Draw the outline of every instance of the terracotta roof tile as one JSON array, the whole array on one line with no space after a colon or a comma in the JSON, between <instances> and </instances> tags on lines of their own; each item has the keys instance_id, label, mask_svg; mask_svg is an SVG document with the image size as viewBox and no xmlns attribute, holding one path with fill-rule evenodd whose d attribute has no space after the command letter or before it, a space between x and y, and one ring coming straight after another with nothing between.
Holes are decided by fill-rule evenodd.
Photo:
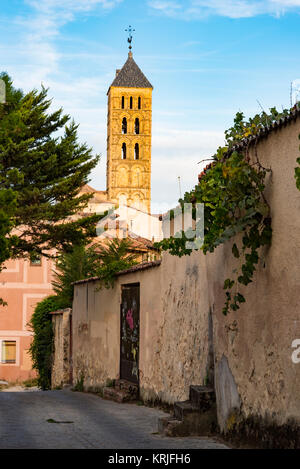
<instances>
[{"instance_id":1,"label":"terracotta roof tile","mask_svg":"<svg viewBox=\"0 0 300 469\"><path fill-rule=\"evenodd\" d=\"M111 202L108 200L108 196L107 191L102 191L93 189L92 187L87 184L86 183L80 190L80 195L85 194L93 194L93 198L90 199L91 202Z\"/></svg>"}]
</instances>

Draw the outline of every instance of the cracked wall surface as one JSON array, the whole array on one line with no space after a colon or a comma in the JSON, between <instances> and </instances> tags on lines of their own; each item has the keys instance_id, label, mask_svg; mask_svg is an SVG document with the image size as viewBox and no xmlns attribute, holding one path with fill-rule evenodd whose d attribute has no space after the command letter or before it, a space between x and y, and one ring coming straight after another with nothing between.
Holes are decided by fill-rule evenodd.
<instances>
[{"instance_id":1,"label":"cracked wall surface","mask_svg":"<svg viewBox=\"0 0 300 469\"><path fill-rule=\"evenodd\" d=\"M261 163L272 171L268 176L265 194L271 208L273 235L271 247L262 251L262 256L252 283L239 290L245 295L246 301L239 310L223 317L222 310L225 302L224 279L231 277L237 261L231 254L232 240L206 256L196 251L189 256L180 258L164 253L160 267L119 276L113 290L97 290L98 282L76 285L73 309L74 363L74 378L78 379L82 370L86 377L87 385L99 386L107 379L117 378L119 373L120 343L120 312L121 284L140 282L140 384L141 396L147 400L160 400L168 403L188 399L189 385L194 384L205 384L212 381L213 363L220 426L225 430L233 412L240 411L245 416L254 415L269 416L280 425L290 418L300 420L300 365L292 362L292 342L300 336L300 194L295 185L294 170L299 152L299 142L300 124L298 120L279 130L272 132L268 138L259 142L256 149Z\"/></svg>"},{"instance_id":2,"label":"cracked wall surface","mask_svg":"<svg viewBox=\"0 0 300 469\"><path fill-rule=\"evenodd\" d=\"M52 388L61 387L70 384L71 362L71 353L70 334L72 309L69 308L52 313L52 320L54 335L54 349L52 370L51 377L51 384Z\"/></svg>"}]
</instances>

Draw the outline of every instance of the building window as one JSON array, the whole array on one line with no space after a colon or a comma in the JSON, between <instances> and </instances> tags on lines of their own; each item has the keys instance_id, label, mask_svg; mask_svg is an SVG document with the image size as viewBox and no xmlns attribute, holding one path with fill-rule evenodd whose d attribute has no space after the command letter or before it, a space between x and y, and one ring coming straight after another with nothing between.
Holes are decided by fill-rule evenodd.
<instances>
[{"instance_id":1,"label":"building window","mask_svg":"<svg viewBox=\"0 0 300 469\"><path fill-rule=\"evenodd\" d=\"M139 118L136 118L135 121L135 134L139 134Z\"/></svg>"},{"instance_id":2,"label":"building window","mask_svg":"<svg viewBox=\"0 0 300 469\"><path fill-rule=\"evenodd\" d=\"M137 160L139 159L139 145L137 142L135 145L134 155L134 159Z\"/></svg>"},{"instance_id":3,"label":"building window","mask_svg":"<svg viewBox=\"0 0 300 469\"><path fill-rule=\"evenodd\" d=\"M123 143L122 146L122 159L126 159L126 143Z\"/></svg>"},{"instance_id":4,"label":"building window","mask_svg":"<svg viewBox=\"0 0 300 469\"><path fill-rule=\"evenodd\" d=\"M122 134L127 134L127 120L125 116L122 121Z\"/></svg>"},{"instance_id":5,"label":"building window","mask_svg":"<svg viewBox=\"0 0 300 469\"><path fill-rule=\"evenodd\" d=\"M130 109L134 108L133 107L133 99L134 98L130 97Z\"/></svg>"},{"instance_id":6,"label":"building window","mask_svg":"<svg viewBox=\"0 0 300 469\"><path fill-rule=\"evenodd\" d=\"M138 109L141 109L141 97L139 97L138 100Z\"/></svg>"},{"instance_id":7,"label":"building window","mask_svg":"<svg viewBox=\"0 0 300 469\"><path fill-rule=\"evenodd\" d=\"M31 253L30 258L30 265L33 266L41 266L42 262L41 255L36 253Z\"/></svg>"},{"instance_id":8,"label":"building window","mask_svg":"<svg viewBox=\"0 0 300 469\"><path fill-rule=\"evenodd\" d=\"M2 342L1 359L1 363L6 363L15 364L16 362L16 341L4 340Z\"/></svg>"},{"instance_id":9,"label":"building window","mask_svg":"<svg viewBox=\"0 0 300 469\"><path fill-rule=\"evenodd\" d=\"M125 105L125 100L124 96L122 96L121 105L122 109L124 109Z\"/></svg>"}]
</instances>

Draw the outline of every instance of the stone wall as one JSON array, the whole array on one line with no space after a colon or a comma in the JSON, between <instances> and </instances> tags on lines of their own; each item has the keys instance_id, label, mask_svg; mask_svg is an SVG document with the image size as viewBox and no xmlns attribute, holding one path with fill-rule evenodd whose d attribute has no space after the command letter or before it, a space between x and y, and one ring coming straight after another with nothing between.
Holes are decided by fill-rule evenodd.
<instances>
[{"instance_id":1,"label":"stone wall","mask_svg":"<svg viewBox=\"0 0 300 469\"><path fill-rule=\"evenodd\" d=\"M74 367L74 378L79 379L81 371L85 374L85 386L102 386L108 378L118 378L120 353L120 316L121 284L140 282L140 389L142 398L149 400L157 399L169 403L188 398L189 385L214 383L217 396L218 420L222 430L230 429L240 417L270 419L275 425L282 425L293 419L298 423L300 419L300 365L292 362L292 342L300 337L300 194L295 185L294 170L299 152L300 119L272 133L258 144L256 150L262 165L273 170L267 178L266 197L271 207L273 234L272 246L264 250L253 283L240 290L246 296L246 303L236 312L232 312L225 317L222 313L225 297L223 286L224 279L231 276L237 262L231 254L232 241L216 249L214 253L204 256L202 252L194 252L189 256L179 258L164 254L160 266L119 276L113 290L99 290L97 281L82 283L75 286L75 295L73 307ZM250 158L256 158L254 151L250 149Z\"/></svg>"},{"instance_id":2,"label":"stone wall","mask_svg":"<svg viewBox=\"0 0 300 469\"><path fill-rule=\"evenodd\" d=\"M120 320L119 316L120 312L120 293L119 288L99 290L98 282L92 281L75 286L74 292L73 311L73 330L72 334L73 340L73 384L77 384L83 379L85 388L86 389L94 390L104 385L108 379L113 379L118 377L120 349Z\"/></svg>"},{"instance_id":3,"label":"stone wall","mask_svg":"<svg viewBox=\"0 0 300 469\"><path fill-rule=\"evenodd\" d=\"M52 371L51 378L51 384L52 388L62 387L71 384L72 361L71 354L71 328L72 310L68 308L67 309L61 310L51 313L54 333L54 350Z\"/></svg>"},{"instance_id":4,"label":"stone wall","mask_svg":"<svg viewBox=\"0 0 300 469\"><path fill-rule=\"evenodd\" d=\"M271 247L263 251L263 256L255 274L255 281L243 289L247 301L240 310L225 317L220 313L224 297L221 293L222 280L231 274L232 267L231 243L217 250L214 256L207 256L207 268L210 287L210 301L213 312L214 324L216 372L216 382L221 384L225 374L232 390L227 397L219 391L218 400L219 422L224 429L232 423L231 414L236 405L229 406L230 399L236 403L236 392L240 395L241 411L244 416L260 416L281 425L292 418L300 422L300 396L297 392L300 382L300 364L292 363L292 342L300 336L300 193L296 188L294 170L299 153L299 143L300 123L299 118L280 130L274 131L257 145L257 154L263 166L272 170L268 177L265 194L271 208L273 234ZM254 149L249 153L252 159L256 158ZM222 364L226 358L228 370Z\"/></svg>"},{"instance_id":5,"label":"stone wall","mask_svg":"<svg viewBox=\"0 0 300 469\"><path fill-rule=\"evenodd\" d=\"M158 399L171 404L175 401L188 399L190 384L207 384L211 379L209 348L211 341L209 334L210 306L199 285L203 285L203 291L207 289L206 279L199 268L198 259L201 256L197 253L181 259L164 254L159 273L148 272L148 276L155 274L157 286L156 290L159 295L154 294L145 314L148 322L148 330L146 334L149 339L147 348L143 354L145 358L141 361L143 376L141 380L141 394L146 399ZM154 318L151 309L154 301L158 312Z\"/></svg>"},{"instance_id":6,"label":"stone wall","mask_svg":"<svg viewBox=\"0 0 300 469\"><path fill-rule=\"evenodd\" d=\"M145 270L128 273L118 276L113 289L100 289L97 281L93 280L75 285L75 291L73 307L73 357L74 385L83 377L86 389L97 389L110 380L119 378L120 354L120 309L122 284L140 283L140 346L139 361L141 397L146 400L158 400L172 404L175 400L187 399L190 384L207 384L213 382L212 331L210 307L206 295L202 295L198 285L205 284L206 279L200 272L199 263L202 254L196 253L181 260L179 264L177 258L165 254L161 266L155 266Z\"/></svg>"}]
</instances>

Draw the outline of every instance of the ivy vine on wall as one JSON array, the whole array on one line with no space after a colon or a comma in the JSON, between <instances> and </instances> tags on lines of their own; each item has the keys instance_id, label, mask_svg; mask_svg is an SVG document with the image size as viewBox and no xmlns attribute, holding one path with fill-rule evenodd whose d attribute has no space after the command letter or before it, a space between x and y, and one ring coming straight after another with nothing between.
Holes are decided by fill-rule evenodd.
<instances>
[{"instance_id":1,"label":"ivy vine on wall","mask_svg":"<svg viewBox=\"0 0 300 469\"><path fill-rule=\"evenodd\" d=\"M255 135L261 130L283 117L289 115L290 109L279 112L275 108L271 108L269 114L262 112L247 121L241 112L236 114L233 126L225 132L226 145L218 149L211 162L200 176L199 182L191 192L185 193L184 198L179 200L181 207L186 203L204 203L204 241L201 248L204 254L213 252L216 247L227 242L239 234L238 240L232 244L232 257L239 259L238 266L232 273L232 277L224 279L225 300L222 314L227 315L230 310L235 311L239 309L241 304L245 302L245 297L239 290L239 285L247 285L252 282L256 267L260 259L262 246L270 246L272 235L270 208L264 194L267 173L272 170L262 167L258 156L256 146L254 146L254 158L250 160L246 144L241 152L235 150L237 144L249 136ZM174 236L163 240L158 244L163 250L167 250L173 255L181 256L191 254L192 250L186 248L186 241L191 241L182 230L180 237ZM300 190L300 167L295 170L296 183ZM196 211L195 207L193 213L194 221ZM300 164L300 158L296 161Z\"/></svg>"},{"instance_id":2,"label":"ivy vine on wall","mask_svg":"<svg viewBox=\"0 0 300 469\"><path fill-rule=\"evenodd\" d=\"M296 185L297 189L300 190L300 167L296 167L295 169L295 173ZM300 157L298 157L297 160L298 165L300 166ZM299 136L299 141L300 139L300 134Z\"/></svg>"}]
</instances>

